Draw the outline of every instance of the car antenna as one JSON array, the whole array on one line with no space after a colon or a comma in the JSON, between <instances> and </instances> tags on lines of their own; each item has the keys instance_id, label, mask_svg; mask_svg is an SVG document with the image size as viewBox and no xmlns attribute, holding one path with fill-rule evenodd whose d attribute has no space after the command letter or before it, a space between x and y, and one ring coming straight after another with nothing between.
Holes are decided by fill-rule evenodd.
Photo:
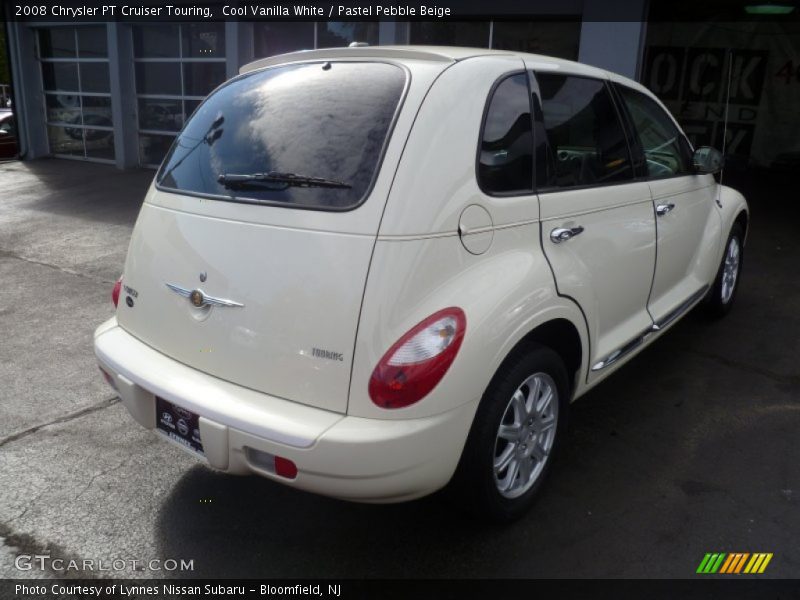
<instances>
[{"instance_id":1,"label":"car antenna","mask_svg":"<svg viewBox=\"0 0 800 600\"><path fill-rule=\"evenodd\" d=\"M725 106L722 147L722 166L720 170L720 176L718 186L718 191L716 201L718 207L722 208L721 197L723 177L724 173L728 123L732 76L733 51L729 47L728 52L728 71L727 86Z\"/></svg>"}]
</instances>

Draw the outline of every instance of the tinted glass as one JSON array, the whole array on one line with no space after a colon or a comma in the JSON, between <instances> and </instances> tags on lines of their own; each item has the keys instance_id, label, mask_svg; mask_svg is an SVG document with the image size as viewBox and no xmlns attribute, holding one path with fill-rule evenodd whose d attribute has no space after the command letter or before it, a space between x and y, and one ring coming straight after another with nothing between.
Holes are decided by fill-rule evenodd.
<instances>
[{"instance_id":1,"label":"tinted glass","mask_svg":"<svg viewBox=\"0 0 800 600\"><path fill-rule=\"evenodd\" d=\"M77 63L69 62L42 62L43 85L45 90L49 90L78 91L78 82Z\"/></svg>"},{"instance_id":2,"label":"tinted glass","mask_svg":"<svg viewBox=\"0 0 800 600\"><path fill-rule=\"evenodd\" d=\"M179 27L176 25L148 25L146 26L134 26L133 31L134 55L138 58L175 58L179 57Z\"/></svg>"},{"instance_id":3,"label":"tinted glass","mask_svg":"<svg viewBox=\"0 0 800 600\"><path fill-rule=\"evenodd\" d=\"M39 31L39 40L40 56L43 58L74 58L76 55L75 36L75 32L74 28L68 27L56 27L48 29L43 29Z\"/></svg>"},{"instance_id":4,"label":"tinted glass","mask_svg":"<svg viewBox=\"0 0 800 600\"><path fill-rule=\"evenodd\" d=\"M139 98L138 103L138 108L139 128L144 129L166 131L179 131L183 124L183 118L182 101L177 99L167 99Z\"/></svg>"},{"instance_id":5,"label":"tinted glass","mask_svg":"<svg viewBox=\"0 0 800 600\"><path fill-rule=\"evenodd\" d=\"M85 92L106 93L110 93L109 67L107 62L82 62L79 64L80 72L80 77L81 91Z\"/></svg>"},{"instance_id":6,"label":"tinted glass","mask_svg":"<svg viewBox=\"0 0 800 600\"><path fill-rule=\"evenodd\" d=\"M221 21L211 23L184 23L181 28L183 46L182 51L184 58L225 58L225 24Z\"/></svg>"},{"instance_id":7,"label":"tinted glass","mask_svg":"<svg viewBox=\"0 0 800 600\"><path fill-rule=\"evenodd\" d=\"M539 20L530 22L510 21L495 21L493 25L492 48L543 54L577 61L581 24L580 20L568 21L557 21Z\"/></svg>"},{"instance_id":8,"label":"tinted glass","mask_svg":"<svg viewBox=\"0 0 800 600\"><path fill-rule=\"evenodd\" d=\"M547 186L565 187L602 184L627 180L634 177L626 138L610 95L603 82L588 78L538 73L536 77L541 91L543 118L551 151Z\"/></svg>"},{"instance_id":9,"label":"tinted glass","mask_svg":"<svg viewBox=\"0 0 800 600\"><path fill-rule=\"evenodd\" d=\"M225 81L225 63L219 62L187 62L183 63L184 77L184 94L192 96L205 96L220 84Z\"/></svg>"},{"instance_id":10,"label":"tinted glass","mask_svg":"<svg viewBox=\"0 0 800 600\"><path fill-rule=\"evenodd\" d=\"M113 127L111 105L111 98L98 96L82 96L81 100L83 108L83 123L88 126L103 127Z\"/></svg>"},{"instance_id":11,"label":"tinted glass","mask_svg":"<svg viewBox=\"0 0 800 600\"><path fill-rule=\"evenodd\" d=\"M378 23L359 22L351 21L331 21L327 23L317 23L317 48L335 48L339 46L346 46L351 42L365 42L371 46L376 46L378 43Z\"/></svg>"},{"instance_id":12,"label":"tinted glass","mask_svg":"<svg viewBox=\"0 0 800 600\"><path fill-rule=\"evenodd\" d=\"M488 193L532 192L533 147L530 99L527 77L524 73L505 78L496 88L487 111L480 144L478 175L481 188Z\"/></svg>"},{"instance_id":13,"label":"tinted glass","mask_svg":"<svg viewBox=\"0 0 800 600\"><path fill-rule=\"evenodd\" d=\"M77 29L79 54L81 58L106 58L108 54L107 49L107 34L105 26L97 26L93 27L82 27Z\"/></svg>"},{"instance_id":14,"label":"tinted glass","mask_svg":"<svg viewBox=\"0 0 800 600\"><path fill-rule=\"evenodd\" d=\"M77 156L84 156L83 133L83 129L76 127L62 127L49 125L48 128L48 137L51 154L63 154Z\"/></svg>"},{"instance_id":15,"label":"tinted glass","mask_svg":"<svg viewBox=\"0 0 800 600\"><path fill-rule=\"evenodd\" d=\"M0 121L0 131L4 132L11 136L16 136L16 130L14 120L12 116L7 118Z\"/></svg>"},{"instance_id":16,"label":"tinted glass","mask_svg":"<svg viewBox=\"0 0 800 600\"><path fill-rule=\"evenodd\" d=\"M411 22L409 26L410 44L441 45L476 47L489 47L489 31L490 25L488 21L480 22Z\"/></svg>"},{"instance_id":17,"label":"tinted glass","mask_svg":"<svg viewBox=\"0 0 800 600\"><path fill-rule=\"evenodd\" d=\"M139 153L141 165L158 165L167 153L175 139L175 136L146 134L139 134Z\"/></svg>"},{"instance_id":18,"label":"tinted glass","mask_svg":"<svg viewBox=\"0 0 800 600\"><path fill-rule=\"evenodd\" d=\"M691 150L687 141L671 119L657 103L645 95L624 86L616 86L626 105L646 158L647 174L651 177L665 177L682 174L691 173Z\"/></svg>"},{"instance_id":19,"label":"tinted glass","mask_svg":"<svg viewBox=\"0 0 800 600\"><path fill-rule=\"evenodd\" d=\"M183 102L184 108L184 121L191 117L194 112L202 101L196 100L185 99Z\"/></svg>"},{"instance_id":20,"label":"tinted glass","mask_svg":"<svg viewBox=\"0 0 800 600\"><path fill-rule=\"evenodd\" d=\"M180 69L181 63L175 62L141 62L135 64L136 80L136 89L138 94L169 95L181 95L181 73Z\"/></svg>"},{"instance_id":21,"label":"tinted glass","mask_svg":"<svg viewBox=\"0 0 800 600\"><path fill-rule=\"evenodd\" d=\"M113 132L106 130L85 129L84 133L86 146L86 157L110 160L114 160L115 156L114 149L114 139Z\"/></svg>"},{"instance_id":22,"label":"tinted glass","mask_svg":"<svg viewBox=\"0 0 800 600\"><path fill-rule=\"evenodd\" d=\"M255 72L234 80L211 95L193 115L165 160L158 177L159 185L169 188L254 202L271 202L314 207L347 208L358 204L370 187L405 84L405 74L399 67L378 63L333 62L286 66ZM217 178L223 174L259 174L268 172L293 173L343 182L348 188L300 187L271 182L227 189Z\"/></svg>"},{"instance_id":23,"label":"tinted glass","mask_svg":"<svg viewBox=\"0 0 800 600\"><path fill-rule=\"evenodd\" d=\"M254 24L254 36L255 56L258 58L300 50L314 48L314 32L315 24L308 22L265 22Z\"/></svg>"},{"instance_id":24,"label":"tinted glass","mask_svg":"<svg viewBox=\"0 0 800 600\"><path fill-rule=\"evenodd\" d=\"M81 124L81 107L79 95L54 94L46 94L45 99L48 122L56 122Z\"/></svg>"}]
</instances>

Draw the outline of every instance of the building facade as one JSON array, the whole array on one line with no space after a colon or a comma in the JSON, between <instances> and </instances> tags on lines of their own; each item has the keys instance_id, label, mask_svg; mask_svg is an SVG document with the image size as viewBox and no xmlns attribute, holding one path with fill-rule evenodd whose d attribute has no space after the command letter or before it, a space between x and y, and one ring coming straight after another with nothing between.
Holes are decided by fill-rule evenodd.
<instances>
[{"instance_id":1,"label":"building facade","mask_svg":"<svg viewBox=\"0 0 800 600\"><path fill-rule=\"evenodd\" d=\"M722 148L724 131L726 150L759 167L792 168L800 165L800 52L800 24L796 19L785 23L755 21L720 23L711 18L696 22L647 21L654 3L643 0L607 0L598 3L579 0L529 0L528 19L460 22L329 22L243 21L163 23L6 23L22 158L55 157L109 163L121 168L157 167L186 119L209 92L253 59L297 50L343 46L355 41L371 44L435 44L511 49L557 56L599 66L639 80L661 97L681 122L696 145L709 144Z\"/></svg>"}]
</instances>

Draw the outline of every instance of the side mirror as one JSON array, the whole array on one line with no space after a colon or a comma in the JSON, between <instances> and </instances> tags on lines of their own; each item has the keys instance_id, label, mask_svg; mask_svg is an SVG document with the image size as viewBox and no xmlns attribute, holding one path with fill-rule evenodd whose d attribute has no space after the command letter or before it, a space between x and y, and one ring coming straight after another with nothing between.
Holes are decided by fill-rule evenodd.
<instances>
[{"instance_id":1,"label":"side mirror","mask_svg":"<svg viewBox=\"0 0 800 600\"><path fill-rule=\"evenodd\" d=\"M707 146L703 146L696 149L693 155L693 165L696 173L703 174L715 174L722 170L724 163L724 157L722 153L711 147Z\"/></svg>"}]
</instances>

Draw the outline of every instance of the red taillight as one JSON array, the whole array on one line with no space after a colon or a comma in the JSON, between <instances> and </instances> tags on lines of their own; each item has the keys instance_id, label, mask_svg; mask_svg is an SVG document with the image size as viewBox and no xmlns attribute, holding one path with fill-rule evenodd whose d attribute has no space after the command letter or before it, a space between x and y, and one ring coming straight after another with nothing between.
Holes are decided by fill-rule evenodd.
<instances>
[{"instance_id":1,"label":"red taillight","mask_svg":"<svg viewBox=\"0 0 800 600\"><path fill-rule=\"evenodd\" d=\"M115 283L112 292L112 300L115 307L117 307L121 290L122 284L122 276Z\"/></svg>"},{"instance_id":2,"label":"red taillight","mask_svg":"<svg viewBox=\"0 0 800 600\"><path fill-rule=\"evenodd\" d=\"M297 466L291 460L275 455L274 462L275 471L277 475L290 479L295 479L298 472Z\"/></svg>"},{"instance_id":3,"label":"red taillight","mask_svg":"<svg viewBox=\"0 0 800 600\"><path fill-rule=\"evenodd\" d=\"M369 384L369 394L372 400L377 406L389 409L406 407L422 399L436 386L446 373L453 361L460 347L466 329L466 319L463 311L456 307L450 307L439 311L428 317L409 331L394 344L381 359L373 371Z\"/></svg>"}]
</instances>

